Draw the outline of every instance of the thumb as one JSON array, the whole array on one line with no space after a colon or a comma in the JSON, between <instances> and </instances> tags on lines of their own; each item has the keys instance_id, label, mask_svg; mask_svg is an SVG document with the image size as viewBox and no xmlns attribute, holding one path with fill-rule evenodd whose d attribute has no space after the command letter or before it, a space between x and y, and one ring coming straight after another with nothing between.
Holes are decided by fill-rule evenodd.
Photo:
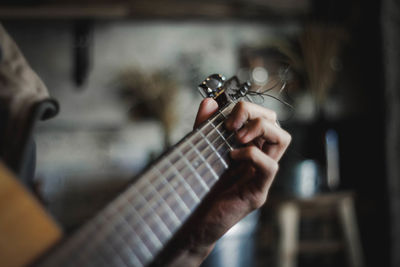
<instances>
[{"instance_id":1,"label":"thumb","mask_svg":"<svg viewBox=\"0 0 400 267\"><path fill-rule=\"evenodd\" d=\"M210 98L205 98L201 103L197 114L194 126L194 128L196 128L203 122L212 116L218 109L218 105L216 101L214 99Z\"/></svg>"}]
</instances>

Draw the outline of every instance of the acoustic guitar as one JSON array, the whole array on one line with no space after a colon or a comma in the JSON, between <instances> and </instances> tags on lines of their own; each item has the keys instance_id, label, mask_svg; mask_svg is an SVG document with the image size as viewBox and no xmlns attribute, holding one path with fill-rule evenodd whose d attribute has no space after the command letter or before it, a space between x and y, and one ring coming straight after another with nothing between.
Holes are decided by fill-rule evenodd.
<instances>
[{"instance_id":1,"label":"acoustic guitar","mask_svg":"<svg viewBox=\"0 0 400 267\"><path fill-rule=\"evenodd\" d=\"M69 237L61 240L61 232L32 197L26 197L21 186L9 178L11 174L1 168L0 183L0 202L3 207L0 217L0 266L24 266L28 264L43 267L78 266L122 266L144 267L149 265L184 224L229 167L229 151L235 147L234 134L224 128L224 121L237 101L246 95L250 87L249 82L241 83L236 77L226 80L223 76L215 74L210 76L199 86L204 96L215 98L221 107L216 114L184 138L152 164L127 187L116 199ZM53 249L48 249L57 243Z\"/></svg>"}]
</instances>

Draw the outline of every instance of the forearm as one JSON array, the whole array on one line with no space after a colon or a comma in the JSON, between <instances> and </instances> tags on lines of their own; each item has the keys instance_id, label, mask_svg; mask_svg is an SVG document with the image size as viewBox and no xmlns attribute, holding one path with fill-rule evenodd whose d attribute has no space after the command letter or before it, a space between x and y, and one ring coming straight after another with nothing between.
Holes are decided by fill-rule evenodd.
<instances>
[{"instance_id":1,"label":"forearm","mask_svg":"<svg viewBox=\"0 0 400 267\"><path fill-rule=\"evenodd\" d=\"M214 246L215 245L213 245L206 247L202 247L190 248L180 249L179 251L175 251L175 255L163 266L172 267L198 267L210 253Z\"/></svg>"}]
</instances>

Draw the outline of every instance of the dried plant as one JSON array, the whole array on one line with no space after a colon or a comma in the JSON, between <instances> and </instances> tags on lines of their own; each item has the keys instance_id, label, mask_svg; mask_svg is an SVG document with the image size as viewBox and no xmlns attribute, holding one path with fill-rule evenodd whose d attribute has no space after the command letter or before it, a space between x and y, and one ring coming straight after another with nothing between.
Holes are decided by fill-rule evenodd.
<instances>
[{"instance_id":1,"label":"dried plant","mask_svg":"<svg viewBox=\"0 0 400 267\"><path fill-rule=\"evenodd\" d=\"M303 56L303 65L306 75L307 83L316 100L317 107L323 104L327 96L329 91L333 85L335 80L336 72L333 65L339 54L343 43L347 38L345 31L341 28L337 27L320 25L308 25L299 39L300 48Z\"/></svg>"},{"instance_id":2,"label":"dried plant","mask_svg":"<svg viewBox=\"0 0 400 267\"><path fill-rule=\"evenodd\" d=\"M137 118L155 118L161 122L165 131L165 139L166 145L168 145L172 129L174 127L177 120L177 114L175 108L175 102L177 95L178 88L176 80L166 71L145 72L135 68L125 69L117 78L119 85L119 92L123 99L127 102L130 107L130 116Z\"/></svg>"}]
</instances>

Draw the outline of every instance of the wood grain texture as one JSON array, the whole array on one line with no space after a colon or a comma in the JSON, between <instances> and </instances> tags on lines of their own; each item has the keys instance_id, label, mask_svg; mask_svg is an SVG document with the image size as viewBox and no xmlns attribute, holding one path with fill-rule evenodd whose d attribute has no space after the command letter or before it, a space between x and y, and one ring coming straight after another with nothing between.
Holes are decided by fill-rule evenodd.
<instances>
[{"instance_id":1,"label":"wood grain texture","mask_svg":"<svg viewBox=\"0 0 400 267\"><path fill-rule=\"evenodd\" d=\"M44 252L60 239L61 233L60 229L40 205L36 199L26 191L24 187L17 181L12 173L0 162L0 252L1 266L7 267L24 266L30 263Z\"/></svg>"}]
</instances>

